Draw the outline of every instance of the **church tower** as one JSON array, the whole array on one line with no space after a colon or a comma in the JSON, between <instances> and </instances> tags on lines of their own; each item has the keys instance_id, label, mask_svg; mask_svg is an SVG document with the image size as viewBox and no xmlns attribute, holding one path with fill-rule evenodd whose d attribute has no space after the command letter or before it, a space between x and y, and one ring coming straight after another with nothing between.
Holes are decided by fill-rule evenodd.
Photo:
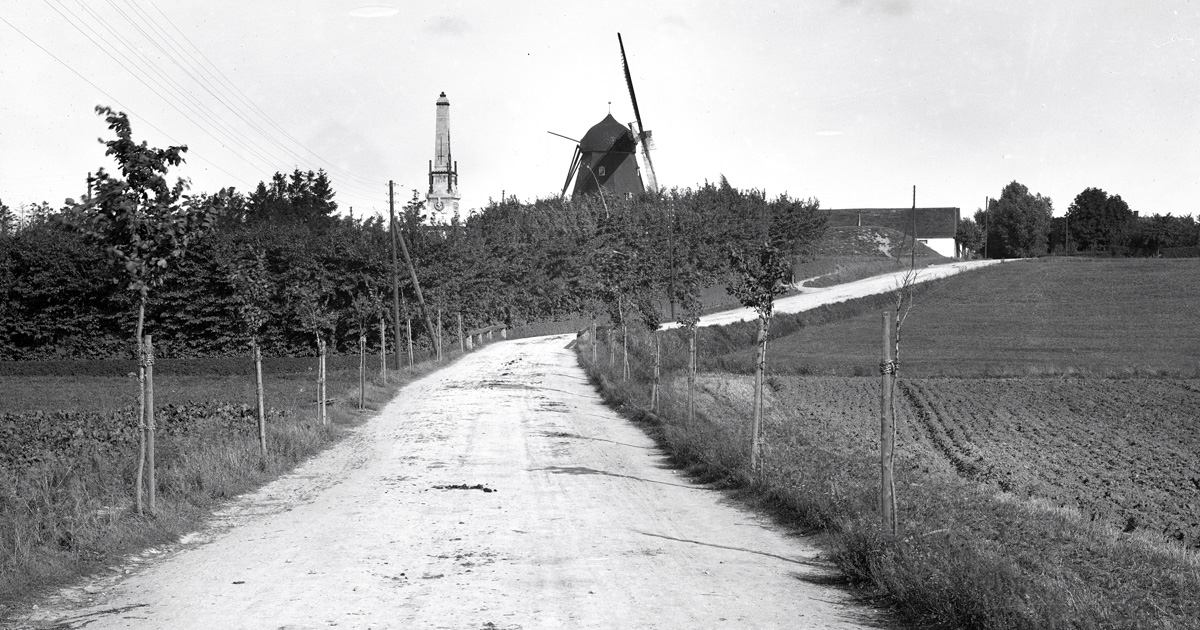
<instances>
[{"instance_id":1,"label":"church tower","mask_svg":"<svg viewBox=\"0 0 1200 630\"><path fill-rule=\"evenodd\" d=\"M426 197L428 209L437 212L456 212L459 208L459 199L457 165L452 159L449 120L449 100L443 91L436 104L435 158L430 161L429 174L429 189Z\"/></svg>"}]
</instances>

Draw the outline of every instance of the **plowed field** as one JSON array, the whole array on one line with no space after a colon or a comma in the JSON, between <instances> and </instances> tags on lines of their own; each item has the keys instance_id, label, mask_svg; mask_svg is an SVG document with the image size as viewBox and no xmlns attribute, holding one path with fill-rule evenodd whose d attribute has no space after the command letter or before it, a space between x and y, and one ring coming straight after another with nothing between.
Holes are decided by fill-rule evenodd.
<instances>
[{"instance_id":1,"label":"plowed field","mask_svg":"<svg viewBox=\"0 0 1200 630\"><path fill-rule=\"evenodd\" d=\"M1145 530L1160 533L1194 548L1200 547L1200 419L1200 381L1171 379L1132 379L1126 380L1031 378L980 379L900 379L897 394L897 406L901 481L919 483L930 474L948 474L987 484L1020 497L1036 497L1130 531ZM878 452L879 386L878 379L839 377L773 377L769 400L767 444L799 444L835 453L864 454Z\"/></svg>"}]
</instances>

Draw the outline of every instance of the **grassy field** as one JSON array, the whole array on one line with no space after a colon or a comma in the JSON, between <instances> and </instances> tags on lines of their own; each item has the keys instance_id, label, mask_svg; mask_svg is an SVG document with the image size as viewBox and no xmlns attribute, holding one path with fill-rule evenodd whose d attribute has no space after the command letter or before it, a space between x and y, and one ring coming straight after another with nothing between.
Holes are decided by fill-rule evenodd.
<instances>
[{"instance_id":1,"label":"grassy field","mask_svg":"<svg viewBox=\"0 0 1200 630\"><path fill-rule=\"evenodd\" d=\"M710 370L701 376L698 420L688 424L682 411L681 340L668 339L668 374L658 414L645 415L649 375L646 346L639 335L633 345L634 377L626 383L603 360L590 371L609 397L642 419L678 461L708 479L730 479L749 499L799 526L824 531L835 560L853 582L889 602L908 620L937 627L994 628L1187 628L1200 615L1200 447L1200 381L1196 377L1200 316L1190 309L1188 296L1200 276L1200 260L1075 260L1051 259L1010 263L941 281L923 290L905 327L897 395L899 535L893 539L878 528L879 302L867 300L777 324L783 335L770 344L763 476L753 479L747 468L752 377L747 376L753 325L732 326L700 336Z\"/></svg>"},{"instance_id":2,"label":"grassy field","mask_svg":"<svg viewBox=\"0 0 1200 630\"><path fill-rule=\"evenodd\" d=\"M368 372L364 409L358 410L358 370L329 370L330 424L318 425L315 420L315 378L309 373L264 375L268 412L268 457L260 456L253 410L253 378L248 376L161 375L154 379L160 428L156 451L158 510L154 515L137 515L132 499L137 459L136 428L137 380L127 377L83 376L7 376L0 380L0 436L0 491L0 607L102 567L126 553L173 540L201 526L214 506L271 480L335 442L385 404L400 386L451 362L458 354L455 348L440 365L428 361L390 373L386 387L378 379L378 364ZM58 424L66 417L74 422L73 430L65 431Z\"/></svg>"},{"instance_id":3,"label":"grassy field","mask_svg":"<svg viewBox=\"0 0 1200 630\"><path fill-rule=\"evenodd\" d=\"M1195 287L1200 286L1200 259L1104 259L1052 258L1002 264L947 279L918 298L902 329L902 371L909 376L1005 376L1081 374L1107 376L1168 375L1200 377L1200 309L1196 309ZM880 317L877 310L834 324L800 330L771 342L772 369L778 372L807 372L833 374L873 373L879 361Z\"/></svg>"}]
</instances>

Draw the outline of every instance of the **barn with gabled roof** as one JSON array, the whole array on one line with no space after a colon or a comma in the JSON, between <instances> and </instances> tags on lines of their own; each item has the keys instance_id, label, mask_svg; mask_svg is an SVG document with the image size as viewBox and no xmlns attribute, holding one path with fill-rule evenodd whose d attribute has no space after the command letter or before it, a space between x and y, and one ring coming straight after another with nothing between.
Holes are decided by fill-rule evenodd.
<instances>
[{"instance_id":1,"label":"barn with gabled roof","mask_svg":"<svg viewBox=\"0 0 1200 630\"><path fill-rule=\"evenodd\" d=\"M956 242L957 227L960 216L960 209L955 207L918 208L915 217L916 239L943 256L958 257ZM914 208L865 208L831 209L827 210L829 227L850 227L855 226L888 228L901 232L911 239L913 234L914 224Z\"/></svg>"}]
</instances>

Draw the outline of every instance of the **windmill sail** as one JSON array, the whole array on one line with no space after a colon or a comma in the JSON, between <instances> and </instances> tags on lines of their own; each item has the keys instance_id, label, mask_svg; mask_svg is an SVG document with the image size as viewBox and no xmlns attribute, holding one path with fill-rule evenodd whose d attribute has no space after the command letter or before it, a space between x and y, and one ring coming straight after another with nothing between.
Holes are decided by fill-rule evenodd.
<instances>
[{"instance_id":1,"label":"windmill sail","mask_svg":"<svg viewBox=\"0 0 1200 630\"><path fill-rule=\"evenodd\" d=\"M658 188L655 173L650 155L650 151L653 147L651 132L646 130L641 117L622 39L619 32L618 37L624 73L632 104L638 129L637 134L637 139L640 146L646 170L647 188L653 192L657 192Z\"/></svg>"}]
</instances>

